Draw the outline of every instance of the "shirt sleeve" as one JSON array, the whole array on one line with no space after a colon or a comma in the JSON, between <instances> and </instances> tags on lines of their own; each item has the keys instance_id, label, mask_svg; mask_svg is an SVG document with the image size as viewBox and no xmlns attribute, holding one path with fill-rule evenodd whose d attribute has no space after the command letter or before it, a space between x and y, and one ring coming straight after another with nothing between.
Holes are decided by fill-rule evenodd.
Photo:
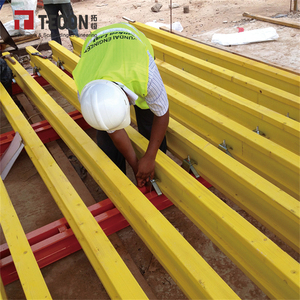
<instances>
[{"instance_id":1,"label":"shirt sleeve","mask_svg":"<svg viewBox=\"0 0 300 300\"><path fill-rule=\"evenodd\" d=\"M149 76L147 90L147 96L145 97L145 101L146 101L151 111L157 116L163 116L167 111L169 107L168 99L167 96L165 88L161 77L153 58L149 52L148 51L149 61Z\"/></svg>"}]
</instances>

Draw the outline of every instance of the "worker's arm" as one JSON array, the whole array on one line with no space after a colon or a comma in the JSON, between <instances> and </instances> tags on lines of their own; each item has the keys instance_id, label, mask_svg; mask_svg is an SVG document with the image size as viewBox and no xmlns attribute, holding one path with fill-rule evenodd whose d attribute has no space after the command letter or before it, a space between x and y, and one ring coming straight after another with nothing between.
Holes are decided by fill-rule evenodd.
<instances>
[{"instance_id":1,"label":"worker's arm","mask_svg":"<svg viewBox=\"0 0 300 300\"><path fill-rule=\"evenodd\" d=\"M122 130L117 130L112 133L109 133L109 135L117 149L120 151L134 171L134 174L136 174L138 170L138 160L135 153L130 140L125 130L121 129Z\"/></svg>"},{"instance_id":2,"label":"worker's arm","mask_svg":"<svg viewBox=\"0 0 300 300\"><path fill-rule=\"evenodd\" d=\"M157 152L163 140L166 133L169 121L169 109L164 115L159 117L155 115L154 116L153 122L150 139L147 149L143 157L139 160L138 165L138 170L136 174L137 184L138 188L144 186L149 180L149 178L154 179L155 164L155 160Z\"/></svg>"}]
</instances>

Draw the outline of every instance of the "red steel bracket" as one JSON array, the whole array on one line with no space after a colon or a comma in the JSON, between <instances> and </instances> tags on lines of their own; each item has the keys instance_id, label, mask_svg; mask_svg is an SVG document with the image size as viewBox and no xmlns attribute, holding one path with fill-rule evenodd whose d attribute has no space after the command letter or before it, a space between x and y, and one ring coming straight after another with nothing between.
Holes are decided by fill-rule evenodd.
<instances>
[{"instance_id":1,"label":"red steel bracket","mask_svg":"<svg viewBox=\"0 0 300 300\"><path fill-rule=\"evenodd\" d=\"M26 235L40 269L71 254L81 249L80 245L68 224L65 218L62 218L27 234ZM129 226L129 224L119 211L113 204L109 198L93 205L88 208L107 236ZM18 279L18 276L7 244L2 244L0 247L0 272L4 286ZM155 191L149 192L149 187L143 187L140 190L159 211L173 205L173 203L164 195L158 196ZM199 177L198 181L207 187L211 187L210 183Z\"/></svg>"}]
</instances>

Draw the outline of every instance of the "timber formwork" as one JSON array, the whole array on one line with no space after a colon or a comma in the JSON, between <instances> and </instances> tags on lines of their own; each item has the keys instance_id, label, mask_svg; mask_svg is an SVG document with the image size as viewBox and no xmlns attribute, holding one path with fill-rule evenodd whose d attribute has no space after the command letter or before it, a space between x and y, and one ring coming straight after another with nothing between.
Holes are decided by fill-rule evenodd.
<instances>
[{"instance_id":1,"label":"timber formwork","mask_svg":"<svg viewBox=\"0 0 300 300\"><path fill-rule=\"evenodd\" d=\"M298 75L238 56L135 22L135 26L149 38L154 48L157 64L166 88L170 104L170 121L167 133L168 149L183 161L189 156L194 162L193 166L202 177L280 238L295 251L299 252L299 121L300 103L299 99L300 79ZM113 204L132 227L189 299L239 299L237 295L159 212L143 193L109 160L72 117L66 113L27 71L17 62L13 64L7 61L17 83L108 196ZM198 227L270 298L281 299L299 299L299 263L292 258L268 238L208 190L197 180L167 156L159 151L156 160L156 176L160 191ZM146 295L127 268L95 219L49 153L33 128L27 121L1 85L0 90L2 108L14 130L20 133L28 153L109 295L113 299L147 299ZM51 297L39 273L38 266L20 225L2 181L1 183L1 223L13 261L22 263L14 263L27 299ZM83 43L83 39L72 37L73 53L53 41L49 42L56 65L48 60L32 54L37 51L31 47L26 48L33 66L45 80L49 83L80 112L74 80L63 69L71 73L77 64ZM138 156L142 156L147 147L147 142L132 126L126 129ZM16 241L9 227L19 230L23 240ZM1 281L0 294L5 299L5 291ZM131 119L135 121L134 110Z\"/></svg>"}]
</instances>

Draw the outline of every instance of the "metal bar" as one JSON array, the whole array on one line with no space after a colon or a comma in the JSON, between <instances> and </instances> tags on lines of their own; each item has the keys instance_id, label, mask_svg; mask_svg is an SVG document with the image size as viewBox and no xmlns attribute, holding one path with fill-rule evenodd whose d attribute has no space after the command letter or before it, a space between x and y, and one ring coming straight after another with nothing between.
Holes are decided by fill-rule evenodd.
<instances>
[{"instance_id":1,"label":"metal bar","mask_svg":"<svg viewBox=\"0 0 300 300\"><path fill-rule=\"evenodd\" d=\"M298 271L299 269L299 264L269 239L209 191L195 181L197 180L192 180L189 175L172 160L161 152L159 152L156 159L156 175L159 180L159 187L168 198L191 220L233 261L242 269L244 273L262 289L270 298L283 299L294 299L299 297L300 279ZM147 147L148 141L129 125L126 130L140 157L146 151Z\"/></svg>"},{"instance_id":2,"label":"metal bar","mask_svg":"<svg viewBox=\"0 0 300 300\"><path fill-rule=\"evenodd\" d=\"M243 17L247 17L253 19L259 20L264 22L273 23L279 25L300 29L300 25L298 22L294 22L290 20L289 21L285 21L275 18L268 17L260 15L247 13L248 12L244 12L243 15ZM296 1L298 0L294 0L294 4ZM297 12L297 9L296 10Z\"/></svg>"},{"instance_id":3,"label":"metal bar","mask_svg":"<svg viewBox=\"0 0 300 300\"><path fill-rule=\"evenodd\" d=\"M148 38L164 44L187 54L192 55L201 59L212 63L262 82L280 89L295 95L299 95L300 82L299 75L294 74L281 69L270 66L267 64L221 50L192 40L157 29L139 22L134 22L132 25L145 34Z\"/></svg>"},{"instance_id":4,"label":"metal bar","mask_svg":"<svg viewBox=\"0 0 300 300\"><path fill-rule=\"evenodd\" d=\"M216 88L217 86L219 91L224 90L243 97L243 101L248 100L273 110L285 116L290 113L291 118L299 121L300 117L299 116L300 100L299 95L295 95L246 76L224 68L209 62L200 59L152 40L150 40L155 52L155 58L163 61L173 66L173 69L180 69L182 73L187 72L187 79L181 85L185 84L189 79L189 75L192 74L208 83L210 83ZM172 84L177 84L177 81Z\"/></svg>"},{"instance_id":5,"label":"metal bar","mask_svg":"<svg viewBox=\"0 0 300 300\"><path fill-rule=\"evenodd\" d=\"M211 143L217 146L225 139L231 149L229 151L233 157L292 196L297 199L299 195L299 165L300 163L299 156L274 143L226 117L184 95L166 86L170 107L170 113L173 118L199 135Z\"/></svg>"},{"instance_id":6,"label":"metal bar","mask_svg":"<svg viewBox=\"0 0 300 300\"><path fill-rule=\"evenodd\" d=\"M58 104L39 87L18 63L10 66L15 74L15 78L18 83L53 127L95 180L109 197L152 252L178 284L187 296L191 298L220 298L224 297L229 299L238 297L181 235L149 202L145 197L132 183L110 160L99 148L64 111L60 108ZM34 55L33 62L37 63L41 58ZM53 64L48 68L55 68L59 75L61 71ZM32 53L35 49L27 47L28 53ZM57 83L64 87L64 82L59 79ZM49 72L41 68L40 72L44 78L43 71Z\"/></svg>"},{"instance_id":7,"label":"metal bar","mask_svg":"<svg viewBox=\"0 0 300 300\"><path fill-rule=\"evenodd\" d=\"M26 236L39 266L40 269L81 249L80 245L69 226L65 218L62 218L29 233ZM109 199L106 199L89 207L90 211L107 236L129 226L129 224ZM0 270L4 285L6 285L18 279L18 275L8 248L7 244L0 245L1 269ZM153 192L149 193L145 188L144 191L141 190L145 195L157 209L162 210L174 204L164 196L157 196L157 194Z\"/></svg>"},{"instance_id":8,"label":"metal bar","mask_svg":"<svg viewBox=\"0 0 300 300\"><path fill-rule=\"evenodd\" d=\"M0 202L1 206L0 215L0 220L1 226L15 264L26 299L52 299L52 298L44 280L42 275L26 237L20 222L2 180L0 178ZM4 87L0 84L1 97L3 97L2 92L3 94Z\"/></svg>"},{"instance_id":9,"label":"metal bar","mask_svg":"<svg viewBox=\"0 0 300 300\"><path fill-rule=\"evenodd\" d=\"M46 148L39 139L26 119L5 90L3 86L0 86L2 108L5 114L15 131L19 132L24 142L26 150L35 166L59 207L65 217L68 221L74 233L111 298L134 298L147 299L147 297L138 284L108 239L86 207L84 203L54 160ZM19 63L9 67L13 70L16 80L24 92L31 90L30 99L33 101L36 97L40 97L47 101L54 101L25 70ZM71 120L70 128L79 126L61 109L63 114L57 112L58 116L64 115ZM34 300L40 297L33 297Z\"/></svg>"},{"instance_id":10,"label":"metal bar","mask_svg":"<svg viewBox=\"0 0 300 300\"><path fill-rule=\"evenodd\" d=\"M60 139L60 137L55 131L52 127L47 120L39 122L38 122L31 125L34 130L37 134L38 136L44 144L55 140ZM14 131L9 131L11 132L4 133L0 135L0 158L2 155L9 146L10 143L14 137L15 133ZM86 122L83 118L80 112L76 111L75 111L68 113L73 120L84 130L90 128L90 125L86 123Z\"/></svg>"}]
</instances>

